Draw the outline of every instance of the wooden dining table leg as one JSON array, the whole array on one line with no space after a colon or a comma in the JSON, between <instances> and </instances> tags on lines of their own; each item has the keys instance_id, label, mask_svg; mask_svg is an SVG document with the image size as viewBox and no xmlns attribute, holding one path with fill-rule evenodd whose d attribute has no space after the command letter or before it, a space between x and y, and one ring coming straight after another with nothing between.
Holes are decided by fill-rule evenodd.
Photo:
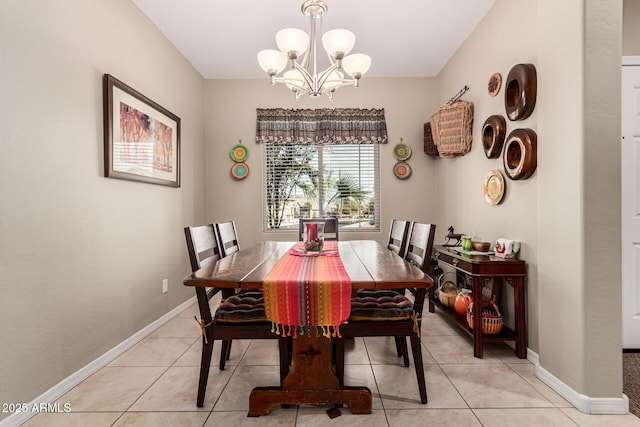
<instances>
[{"instance_id":1,"label":"wooden dining table leg","mask_svg":"<svg viewBox=\"0 0 640 427\"><path fill-rule=\"evenodd\" d=\"M320 405L343 404L349 407L353 414L372 414L372 395L370 389L366 387L358 387L340 386L339 380L331 366L330 339L322 336L305 336L293 338L293 349L291 370L280 387L257 387L252 390L250 397L248 417L268 415L273 406L285 404L299 404Z\"/></svg>"}]
</instances>

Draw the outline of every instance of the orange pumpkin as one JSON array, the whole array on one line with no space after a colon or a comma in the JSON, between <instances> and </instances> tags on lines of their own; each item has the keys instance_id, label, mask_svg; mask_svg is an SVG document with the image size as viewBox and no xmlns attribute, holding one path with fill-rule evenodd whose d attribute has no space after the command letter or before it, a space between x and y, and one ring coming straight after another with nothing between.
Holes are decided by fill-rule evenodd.
<instances>
[{"instance_id":1,"label":"orange pumpkin","mask_svg":"<svg viewBox=\"0 0 640 427\"><path fill-rule=\"evenodd\" d=\"M474 299L469 295L464 293L459 293L456 297L454 303L454 307L456 312L460 315L466 315L466 311L469 305Z\"/></svg>"}]
</instances>

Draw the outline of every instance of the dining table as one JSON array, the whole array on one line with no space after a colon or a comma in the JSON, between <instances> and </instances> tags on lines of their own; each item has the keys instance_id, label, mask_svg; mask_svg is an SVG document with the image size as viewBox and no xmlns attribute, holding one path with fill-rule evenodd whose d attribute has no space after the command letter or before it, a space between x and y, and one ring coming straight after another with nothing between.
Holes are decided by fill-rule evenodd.
<instances>
[{"instance_id":1,"label":"dining table","mask_svg":"<svg viewBox=\"0 0 640 427\"><path fill-rule=\"evenodd\" d=\"M291 366L288 374L279 386L256 386L250 394L248 416L268 415L273 406L302 404L319 406L330 405L347 405L353 414L370 414L372 410L372 395L369 387L341 385L332 365L330 334L305 333L292 336ZM385 245L373 240L347 240L336 242L337 254L350 280L350 293L362 289L381 289L432 288L434 283L431 277L390 250ZM216 261L203 264L200 269L185 278L184 285L201 287L263 289L266 278L282 258L292 253L292 248L300 246L300 242L282 241L263 241ZM313 268L315 262L320 266L321 255L307 258ZM333 335L339 337L339 326Z\"/></svg>"}]
</instances>

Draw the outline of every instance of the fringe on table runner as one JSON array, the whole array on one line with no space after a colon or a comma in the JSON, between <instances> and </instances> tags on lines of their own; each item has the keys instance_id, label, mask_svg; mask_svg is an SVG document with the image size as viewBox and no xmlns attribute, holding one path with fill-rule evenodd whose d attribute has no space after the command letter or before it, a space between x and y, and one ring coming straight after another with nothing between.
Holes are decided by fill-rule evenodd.
<instances>
[{"instance_id":1,"label":"fringe on table runner","mask_svg":"<svg viewBox=\"0 0 640 427\"><path fill-rule=\"evenodd\" d=\"M312 329L315 330L315 336L318 337L322 336L328 338L334 337L342 338L342 335L340 334L339 325L335 326L323 326L319 325L315 326L307 325L301 325L297 326L280 324L271 321L271 332L283 336L290 336L295 338L299 336L312 336Z\"/></svg>"}]
</instances>

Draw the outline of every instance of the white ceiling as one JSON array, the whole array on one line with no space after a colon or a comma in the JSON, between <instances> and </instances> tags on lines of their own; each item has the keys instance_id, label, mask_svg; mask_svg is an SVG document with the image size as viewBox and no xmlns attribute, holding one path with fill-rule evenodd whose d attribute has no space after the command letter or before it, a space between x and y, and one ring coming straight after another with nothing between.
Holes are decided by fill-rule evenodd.
<instances>
[{"instance_id":1,"label":"white ceiling","mask_svg":"<svg viewBox=\"0 0 640 427\"><path fill-rule=\"evenodd\" d=\"M365 53L372 57L372 64L367 76L376 77L425 77L437 75L491 7L496 0L326 0L328 11L323 20L323 32L337 28L344 28L356 33L356 43L352 53ZM276 49L275 33L282 28L297 27L309 33L309 19L300 12L302 0L132 0L206 79L245 78L267 77L258 64L256 54L263 49Z\"/></svg>"}]
</instances>

